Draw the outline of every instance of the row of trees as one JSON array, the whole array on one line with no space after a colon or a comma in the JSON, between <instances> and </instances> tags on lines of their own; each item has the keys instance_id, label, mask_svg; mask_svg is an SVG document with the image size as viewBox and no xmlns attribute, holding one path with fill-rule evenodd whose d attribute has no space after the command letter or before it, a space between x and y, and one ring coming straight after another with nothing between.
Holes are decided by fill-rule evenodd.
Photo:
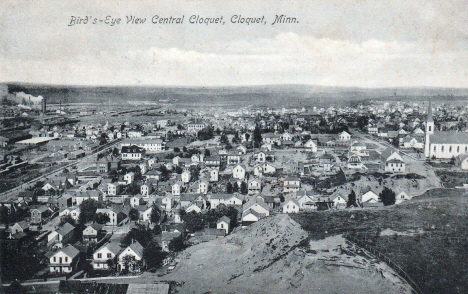
<instances>
[{"instance_id":1,"label":"row of trees","mask_svg":"<svg viewBox=\"0 0 468 294\"><path fill-rule=\"evenodd\" d=\"M239 186L237 182L232 183L230 182L227 183L226 187L226 191L228 194L240 192L240 193L245 195L248 194L248 188L247 183L243 181Z\"/></svg>"}]
</instances>

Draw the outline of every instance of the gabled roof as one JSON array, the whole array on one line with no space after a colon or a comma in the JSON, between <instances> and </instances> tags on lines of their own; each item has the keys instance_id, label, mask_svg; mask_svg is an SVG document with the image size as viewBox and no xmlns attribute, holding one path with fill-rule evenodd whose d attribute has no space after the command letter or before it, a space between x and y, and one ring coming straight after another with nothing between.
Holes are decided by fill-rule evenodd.
<instances>
[{"instance_id":1,"label":"gabled roof","mask_svg":"<svg viewBox=\"0 0 468 294\"><path fill-rule=\"evenodd\" d=\"M108 250L116 255L118 255L122 249L117 243L109 242L100 247L96 252L100 251L105 248L109 249Z\"/></svg>"},{"instance_id":2,"label":"gabled roof","mask_svg":"<svg viewBox=\"0 0 468 294\"><path fill-rule=\"evenodd\" d=\"M221 217L219 220L218 218L217 224L221 223L222 222L227 222L225 223L230 224L230 220L231 221L227 216L225 216Z\"/></svg>"},{"instance_id":3,"label":"gabled roof","mask_svg":"<svg viewBox=\"0 0 468 294\"><path fill-rule=\"evenodd\" d=\"M64 236L68 234L74 230L75 228L74 226L67 222L56 230L56 231L59 235Z\"/></svg>"},{"instance_id":4,"label":"gabled roof","mask_svg":"<svg viewBox=\"0 0 468 294\"><path fill-rule=\"evenodd\" d=\"M68 245L56 253L61 252L62 252L73 259L75 257L80 253L80 251L70 244Z\"/></svg>"},{"instance_id":5,"label":"gabled roof","mask_svg":"<svg viewBox=\"0 0 468 294\"><path fill-rule=\"evenodd\" d=\"M142 245L137 241L136 241L127 247L128 248L129 248L140 257L143 257L143 251L144 249ZM127 250L125 249L122 253L123 253Z\"/></svg>"}]
</instances>

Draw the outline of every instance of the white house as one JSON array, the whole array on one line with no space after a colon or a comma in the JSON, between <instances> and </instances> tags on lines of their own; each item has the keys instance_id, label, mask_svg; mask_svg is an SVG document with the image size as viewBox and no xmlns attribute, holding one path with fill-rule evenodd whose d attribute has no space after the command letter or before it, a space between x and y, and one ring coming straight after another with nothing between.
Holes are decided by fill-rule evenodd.
<instances>
[{"instance_id":1,"label":"white house","mask_svg":"<svg viewBox=\"0 0 468 294\"><path fill-rule=\"evenodd\" d=\"M230 219L226 216L222 216L217 222L217 229L220 230L224 230L226 236L229 232L230 222Z\"/></svg>"},{"instance_id":2,"label":"white house","mask_svg":"<svg viewBox=\"0 0 468 294\"><path fill-rule=\"evenodd\" d=\"M236 165L233 170L233 178L237 179L241 179L242 180L245 178L246 170L243 166L239 164L240 165Z\"/></svg>"},{"instance_id":3,"label":"white house","mask_svg":"<svg viewBox=\"0 0 468 294\"><path fill-rule=\"evenodd\" d=\"M124 175L124 180L126 181L127 185L131 184L134 180L135 176L134 172L130 172Z\"/></svg>"},{"instance_id":4,"label":"white house","mask_svg":"<svg viewBox=\"0 0 468 294\"><path fill-rule=\"evenodd\" d=\"M300 208L300 204L296 201L298 200L290 199L289 200L285 200L282 205L282 209L283 213L298 213Z\"/></svg>"},{"instance_id":5,"label":"white house","mask_svg":"<svg viewBox=\"0 0 468 294\"><path fill-rule=\"evenodd\" d=\"M362 195L361 194L360 201L362 203L367 202L372 199L378 202L379 200L379 196L373 192L372 191L368 191L368 192Z\"/></svg>"},{"instance_id":6,"label":"white house","mask_svg":"<svg viewBox=\"0 0 468 294\"><path fill-rule=\"evenodd\" d=\"M345 131L343 131L343 132L339 134L339 140L342 141L350 141L351 139L351 135Z\"/></svg>"},{"instance_id":7,"label":"white house","mask_svg":"<svg viewBox=\"0 0 468 294\"><path fill-rule=\"evenodd\" d=\"M248 192L251 193L256 193L261 191L262 183L261 185L261 180L256 178L254 178L248 181Z\"/></svg>"},{"instance_id":8,"label":"white house","mask_svg":"<svg viewBox=\"0 0 468 294\"><path fill-rule=\"evenodd\" d=\"M411 199L411 198L406 192L402 191L396 193L395 204L398 204Z\"/></svg>"},{"instance_id":9,"label":"white house","mask_svg":"<svg viewBox=\"0 0 468 294\"><path fill-rule=\"evenodd\" d=\"M182 172L181 177L182 182L186 183L190 182L191 176L191 174L189 170L186 170Z\"/></svg>"},{"instance_id":10,"label":"white house","mask_svg":"<svg viewBox=\"0 0 468 294\"><path fill-rule=\"evenodd\" d=\"M125 267L128 266L128 271L130 272L134 272L138 269L139 271L139 268L137 268L135 263L129 264L126 265L125 259L127 259L126 256L130 256L135 262L141 261L143 258L143 247L140 243L136 241L123 250L118 256L118 269L121 271L125 270Z\"/></svg>"},{"instance_id":11,"label":"white house","mask_svg":"<svg viewBox=\"0 0 468 294\"><path fill-rule=\"evenodd\" d=\"M122 249L121 248L117 243L110 242L105 244L93 253L93 260L92 262L94 271L95 270L108 270L109 268L108 264L108 260L114 260L120 253Z\"/></svg>"},{"instance_id":12,"label":"white house","mask_svg":"<svg viewBox=\"0 0 468 294\"><path fill-rule=\"evenodd\" d=\"M71 273L75 269L78 262L79 256L80 251L71 245L67 245L67 246L59 250L59 251L48 254L49 260L49 267L50 273L59 273L57 274Z\"/></svg>"},{"instance_id":13,"label":"white house","mask_svg":"<svg viewBox=\"0 0 468 294\"><path fill-rule=\"evenodd\" d=\"M316 140L309 139L304 145L304 147L309 149L314 153L316 153L318 150L318 144Z\"/></svg>"},{"instance_id":14,"label":"white house","mask_svg":"<svg viewBox=\"0 0 468 294\"><path fill-rule=\"evenodd\" d=\"M332 199L333 205L336 208L346 208L347 202L342 196L338 195Z\"/></svg>"},{"instance_id":15,"label":"white house","mask_svg":"<svg viewBox=\"0 0 468 294\"><path fill-rule=\"evenodd\" d=\"M210 176L210 182L218 182L219 178L219 172L218 170L213 168L212 170L211 168L209 172Z\"/></svg>"}]
</instances>

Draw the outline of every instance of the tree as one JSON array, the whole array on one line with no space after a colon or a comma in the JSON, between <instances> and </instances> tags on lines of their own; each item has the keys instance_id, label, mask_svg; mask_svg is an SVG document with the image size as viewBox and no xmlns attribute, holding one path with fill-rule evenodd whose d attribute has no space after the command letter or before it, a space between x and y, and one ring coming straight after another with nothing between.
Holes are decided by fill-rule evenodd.
<instances>
[{"instance_id":1,"label":"tree","mask_svg":"<svg viewBox=\"0 0 468 294\"><path fill-rule=\"evenodd\" d=\"M144 250L143 253L143 258L148 269L156 269L161 266L167 254L162 249L157 242L153 241L152 240Z\"/></svg>"},{"instance_id":2,"label":"tree","mask_svg":"<svg viewBox=\"0 0 468 294\"><path fill-rule=\"evenodd\" d=\"M353 189L348 196L347 207L356 206L357 206L356 199L356 195Z\"/></svg>"},{"instance_id":3,"label":"tree","mask_svg":"<svg viewBox=\"0 0 468 294\"><path fill-rule=\"evenodd\" d=\"M135 208L131 208L129 211L129 216L130 220L135 221L137 221L139 218L139 211Z\"/></svg>"},{"instance_id":4,"label":"tree","mask_svg":"<svg viewBox=\"0 0 468 294\"><path fill-rule=\"evenodd\" d=\"M226 192L229 194L233 193L233 186L231 182L228 182L226 188Z\"/></svg>"},{"instance_id":5,"label":"tree","mask_svg":"<svg viewBox=\"0 0 468 294\"><path fill-rule=\"evenodd\" d=\"M134 255L124 255L122 259L123 265L123 269L125 273L127 273L131 271L139 270L137 261L136 260Z\"/></svg>"},{"instance_id":6,"label":"tree","mask_svg":"<svg viewBox=\"0 0 468 294\"><path fill-rule=\"evenodd\" d=\"M237 193L238 191L239 193L239 186L237 182L236 181L233 185L233 192Z\"/></svg>"},{"instance_id":7,"label":"tree","mask_svg":"<svg viewBox=\"0 0 468 294\"><path fill-rule=\"evenodd\" d=\"M204 156L207 157L211 156L211 151L208 149L204 149Z\"/></svg>"},{"instance_id":8,"label":"tree","mask_svg":"<svg viewBox=\"0 0 468 294\"><path fill-rule=\"evenodd\" d=\"M184 243L184 239L182 235L179 236L175 238L170 241L168 247L170 251L175 252L179 252L183 250L187 247Z\"/></svg>"},{"instance_id":9,"label":"tree","mask_svg":"<svg viewBox=\"0 0 468 294\"><path fill-rule=\"evenodd\" d=\"M193 211L189 213L186 213L183 217L183 219L186 224L186 229L190 232L195 232L201 230L205 228L207 224L202 214L198 214Z\"/></svg>"},{"instance_id":10,"label":"tree","mask_svg":"<svg viewBox=\"0 0 468 294\"><path fill-rule=\"evenodd\" d=\"M386 187L385 187L381 193L380 192L379 196L384 205L386 206L395 204L396 198L396 194L390 189Z\"/></svg>"},{"instance_id":11,"label":"tree","mask_svg":"<svg viewBox=\"0 0 468 294\"><path fill-rule=\"evenodd\" d=\"M84 224L90 221L94 220L95 214L96 214L96 210L101 207L100 206L99 204L96 200L92 199L85 199L80 205L80 210L79 223Z\"/></svg>"},{"instance_id":12,"label":"tree","mask_svg":"<svg viewBox=\"0 0 468 294\"><path fill-rule=\"evenodd\" d=\"M254 142L254 147L257 148L261 146L262 140L261 130L260 129L257 124L254 130L253 138Z\"/></svg>"},{"instance_id":13,"label":"tree","mask_svg":"<svg viewBox=\"0 0 468 294\"><path fill-rule=\"evenodd\" d=\"M248 142L250 138L250 134L249 133L245 133L245 140Z\"/></svg>"},{"instance_id":14,"label":"tree","mask_svg":"<svg viewBox=\"0 0 468 294\"><path fill-rule=\"evenodd\" d=\"M153 233L151 229L144 225L138 224L127 233L124 237L121 242L122 247L126 247L133 243L134 241L138 241L143 247L146 247L151 241L153 237Z\"/></svg>"},{"instance_id":15,"label":"tree","mask_svg":"<svg viewBox=\"0 0 468 294\"><path fill-rule=\"evenodd\" d=\"M60 226L65 225L63 224L68 223L74 226L76 225L76 223L74 219L72 218L70 214L68 214L66 215L62 217L61 217L59 225Z\"/></svg>"},{"instance_id":16,"label":"tree","mask_svg":"<svg viewBox=\"0 0 468 294\"><path fill-rule=\"evenodd\" d=\"M248 189L247 185L245 181L244 180L241 184L240 189L241 193L245 195L248 193Z\"/></svg>"},{"instance_id":17,"label":"tree","mask_svg":"<svg viewBox=\"0 0 468 294\"><path fill-rule=\"evenodd\" d=\"M97 213L96 215L95 213L94 221L99 224L105 224L109 222L110 222L110 218L107 214L103 213Z\"/></svg>"},{"instance_id":18,"label":"tree","mask_svg":"<svg viewBox=\"0 0 468 294\"><path fill-rule=\"evenodd\" d=\"M23 287L18 280L16 280L11 283L7 293L14 294L19 294L26 293L25 289Z\"/></svg>"},{"instance_id":19,"label":"tree","mask_svg":"<svg viewBox=\"0 0 468 294\"><path fill-rule=\"evenodd\" d=\"M161 219L162 213L159 207L155 202L152 206L152 210L151 212L150 219L151 223L159 223Z\"/></svg>"}]
</instances>

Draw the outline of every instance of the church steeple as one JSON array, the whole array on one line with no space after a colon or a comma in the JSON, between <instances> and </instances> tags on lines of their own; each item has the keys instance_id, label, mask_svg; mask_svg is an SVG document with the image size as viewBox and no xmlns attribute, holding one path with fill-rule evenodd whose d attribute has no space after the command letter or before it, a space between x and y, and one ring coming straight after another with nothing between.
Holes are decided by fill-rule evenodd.
<instances>
[{"instance_id":1,"label":"church steeple","mask_svg":"<svg viewBox=\"0 0 468 294\"><path fill-rule=\"evenodd\" d=\"M434 122L432 115L432 109L431 100L429 100L429 104L428 109L426 122Z\"/></svg>"}]
</instances>

